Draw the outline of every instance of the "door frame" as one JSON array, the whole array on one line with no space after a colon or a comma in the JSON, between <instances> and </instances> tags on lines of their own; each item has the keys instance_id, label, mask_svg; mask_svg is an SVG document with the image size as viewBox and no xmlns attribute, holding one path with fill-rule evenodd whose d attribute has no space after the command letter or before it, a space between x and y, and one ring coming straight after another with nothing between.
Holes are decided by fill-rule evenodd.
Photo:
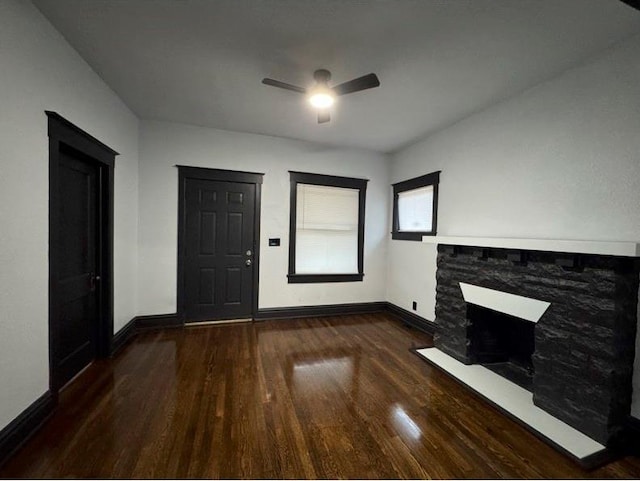
<instances>
[{"instance_id":1,"label":"door frame","mask_svg":"<svg viewBox=\"0 0 640 481\"><path fill-rule=\"evenodd\" d=\"M179 165L175 165L178 169L178 241L177 272L177 316L180 323L184 325L186 320L185 291L186 228L186 180L190 179L251 184L255 185L254 220L254 272L252 290L252 318L256 318L258 311L260 248L260 223L261 201L261 190L264 173L258 173L220 169L194 167Z\"/></svg>"},{"instance_id":2,"label":"door frame","mask_svg":"<svg viewBox=\"0 0 640 481\"><path fill-rule=\"evenodd\" d=\"M63 254L55 249L56 241L60 227L58 214L60 201L58 193L60 151L71 152L87 162L92 163L98 168L98 203L97 242L98 264L97 273L102 279L97 283L96 296L98 317L96 353L99 359L110 356L113 337L113 269L114 173L115 157L118 153L53 111L45 111L48 118L49 158L49 350L50 391L55 395L62 386L57 369L57 361L56 354L60 336L60 327L58 323L59 304L55 287Z\"/></svg>"}]
</instances>

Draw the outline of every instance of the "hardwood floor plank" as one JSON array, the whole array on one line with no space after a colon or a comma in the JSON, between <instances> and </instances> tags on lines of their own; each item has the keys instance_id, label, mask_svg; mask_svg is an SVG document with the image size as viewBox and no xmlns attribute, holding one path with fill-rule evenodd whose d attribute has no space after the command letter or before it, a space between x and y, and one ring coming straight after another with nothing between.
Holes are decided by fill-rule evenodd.
<instances>
[{"instance_id":1,"label":"hardwood floor plank","mask_svg":"<svg viewBox=\"0 0 640 481\"><path fill-rule=\"evenodd\" d=\"M416 356L409 349L432 345L431 336L408 328L384 313L210 326L141 333L113 359L97 361L61 393L59 405L51 419L16 455L0 468L0 477L21 478L304 478L639 478L640 458L628 457L588 473L468 390Z\"/></svg>"}]
</instances>

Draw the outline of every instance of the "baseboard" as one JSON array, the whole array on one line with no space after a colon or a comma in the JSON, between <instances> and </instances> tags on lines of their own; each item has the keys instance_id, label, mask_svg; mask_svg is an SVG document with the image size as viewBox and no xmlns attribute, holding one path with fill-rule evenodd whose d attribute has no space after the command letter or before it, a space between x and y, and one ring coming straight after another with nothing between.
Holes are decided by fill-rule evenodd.
<instances>
[{"instance_id":1,"label":"baseboard","mask_svg":"<svg viewBox=\"0 0 640 481\"><path fill-rule=\"evenodd\" d=\"M436 329L435 323L388 302L372 302L366 303L337 304L314 306L303 306L259 309L256 320L271 320L288 319L306 317L318 317L357 314L369 313L387 311L405 323L417 329L430 334L435 333Z\"/></svg>"},{"instance_id":2,"label":"baseboard","mask_svg":"<svg viewBox=\"0 0 640 481\"><path fill-rule=\"evenodd\" d=\"M111 343L110 356L112 357L116 354L135 336L136 330L137 318L133 317L124 327L122 327L119 331L113 335Z\"/></svg>"},{"instance_id":3,"label":"baseboard","mask_svg":"<svg viewBox=\"0 0 640 481\"><path fill-rule=\"evenodd\" d=\"M170 328L183 327L183 323L179 319L176 313L171 314L149 315L135 317L135 325L136 329L147 329Z\"/></svg>"},{"instance_id":4,"label":"baseboard","mask_svg":"<svg viewBox=\"0 0 640 481\"><path fill-rule=\"evenodd\" d=\"M436 331L436 325L435 323L391 303L386 303L386 309L405 323L417 329L430 334L434 334Z\"/></svg>"},{"instance_id":5,"label":"baseboard","mask_svg":"<svg viewBox=\"0 0 640 481\"><path fill-rule=\"evenodd\" d=\"M303 306L259 309L255 319L258 320L268 320L287 319L305 317L318 317L342 315L370 313L384 311L387 305L387 302L372 302L368 303L337 304L314 306Z\"/></svg>"},{"instance_id":6,"label":"baseboard","mask_svg":"<svg viewBox=\"0 0 640 481\"><path fill-rule=\"evenodd\" d=\"M4 464L9 458L13 454L21 448L24 444L50 416L55 408L56 402L54 397L50 391L48 391L34 402L0 432L0 466Z\"/></svg>"}]
</instances>

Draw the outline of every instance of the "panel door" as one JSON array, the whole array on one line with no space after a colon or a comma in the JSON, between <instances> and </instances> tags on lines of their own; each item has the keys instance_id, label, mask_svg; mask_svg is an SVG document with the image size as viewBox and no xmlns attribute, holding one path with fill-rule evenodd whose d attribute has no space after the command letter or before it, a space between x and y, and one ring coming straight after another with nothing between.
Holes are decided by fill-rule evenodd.
<instances>
[{"instance_id":1,"label":"panel door","mask_svg":"<svg viewBox=\"0 0 640 481\"><path fill-rule=\"evenodd\" d=\"M184 262L185 276L184 295L186 322L247 318L252 317L254 268L253 262L255 202L255 185L251 184L194 179L185 179L185 257Z\"/></svg>"},{"instance_id":2,"label":"panel door","mask_svg":"<svg viewBox=\"0 0 640 481\"><path fill-rule=\"evenodd\" d=\"M98 204L99 186L99 171L97 166L72 155L61 151L58 166L58 219L59 224L55 234L57 252L61 253L54 293L56 310L54 319L58 327L53 344L54 367L59 386L63 385L96 358L98 321L96 281L98 262L98 234L99 208Z\"/></svg>"}]
</instances>

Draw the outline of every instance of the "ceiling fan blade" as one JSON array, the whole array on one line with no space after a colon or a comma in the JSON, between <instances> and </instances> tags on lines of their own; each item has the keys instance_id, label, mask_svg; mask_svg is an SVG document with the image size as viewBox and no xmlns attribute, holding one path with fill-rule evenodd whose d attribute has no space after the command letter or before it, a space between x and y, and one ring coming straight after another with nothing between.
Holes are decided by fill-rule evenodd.
<instances>
[{"instance_id":1,"label":"ceiling fan blade","mask_svg":"<svg viewBox=\"0 0 640 481\"><path fill-rule=\"evenodd\" d=\"M306 93L306 89L293 85L272 79L268 78L264 78L262 81L263 84L272 86L301 93Z\"/></svg>"},{"instance_id":2,"label":"ceiling fan blade","mask_svg":"<svg viewBox=\"0 0 640 481\"><path fill-rule=\"evenodd\" d=\"M330 115L329 111L318 111L318 116L317 116L319 124L329 122L330 120Z\"/></svg>"},{"instance_id":3,"label":"ceiling fan blade","mask_svg":"<svg viewBox=\"0 0 640 481\"><path fill-rule=\"evenodd\" d=\"M348 81L333 87L333 91L339 96L371 88L377 87L381 84L378 78L375 73L370 73L370 74Z\"/></svg>"}]
</instances>

